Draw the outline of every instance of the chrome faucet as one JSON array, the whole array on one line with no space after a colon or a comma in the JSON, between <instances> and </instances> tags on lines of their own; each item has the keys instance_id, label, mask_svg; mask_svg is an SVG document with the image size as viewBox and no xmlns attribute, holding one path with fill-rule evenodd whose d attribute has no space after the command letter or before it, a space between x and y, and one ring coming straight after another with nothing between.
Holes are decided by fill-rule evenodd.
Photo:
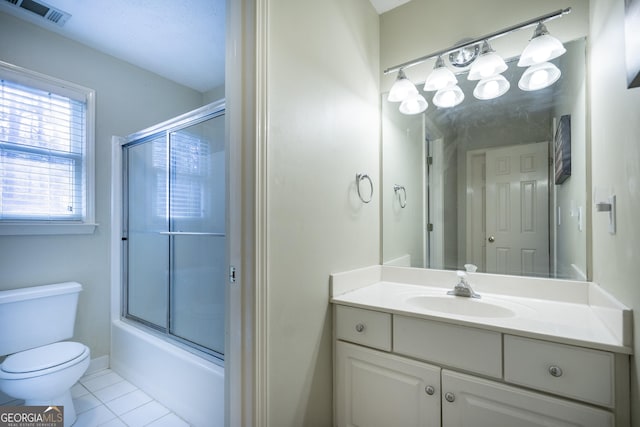
<instances>
[{"instance_id":1,"label":"chrome faucet","mask_svg":"<svg viewBox=\"0 0 640 427\"><path fill-rule=\"evenodd\" d=\"M459 279L458 283L454 287L452 291L447 292L448 295L460 296L461 297L481 298L481 296L475 292L469 284L467 280L467 276L466 272L461 271L457 271L457 275Z\"/></svg>"}]
</instances>

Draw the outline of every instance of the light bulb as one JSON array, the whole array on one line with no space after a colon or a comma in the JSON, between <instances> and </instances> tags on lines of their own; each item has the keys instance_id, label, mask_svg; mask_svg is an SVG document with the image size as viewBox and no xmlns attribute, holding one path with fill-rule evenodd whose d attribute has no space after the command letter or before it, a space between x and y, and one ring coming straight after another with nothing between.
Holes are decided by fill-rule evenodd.
<instances>
[{"instance_id":1,"label":"light bulb","mask_svg":"<svg viewBox=\"0 0 640 427\"><path fill-rule=\"evenodd\" d=\"M451 91L445 91L442 96L441 99L441 105L444 107L452 107L455 101L455 94Z\"/></svg>"},{"instance_id":2,"label":"light bulb","mask_svg":"<svg viewBox=\"0 0 640 427\"><path fill-rule=\"evenodd\" d=\"M480 71L480 75L482 78L486 78L491 76L491 75L495 74L493 69L485 68Z\"/></svg>"},{"instance_id":3,"label":"light bulb","mask_svg":"<svg viewBox=\"0 0 640 427\"><path fill-rule=\"evenodd\" d=\"M419 94L413 94L403 101L402 102L399 108L400 112L404 114L411 115L417 114L422 112L426 110L428 106L427 102L423 96Z\"/></svg>"},{"instance_id":4,"label":"light bulb","mask_svg":"<svg viewBox=\"0 0 640 427\"><path fill-rule=\"evenodd\" d=\"M481 80L477 85L473 92L474 97L481 100L487 100L496 98L506 93L510 89L510 84L505 77L499 74L486 79Z\"/></svg>"},{"instance_id":5,"label":"light bulb","mask_svg":"<svg viewBox=\"0 0 640 427\"><path fill-rule=\"evenodd\" d=\"M508 68L505 62L491 47L487 41L483 42L482 52L473 63L467 77L470 80L481 80L503 72Z\"/></svg>"},{"instance_id":6,"label":"light bulb","mask_svg":"<svg viewBox=\"0 0 640 427\"><path fill-rule=\"evenodd\" d=\"M445 88L438 90L434 96L433 103L437 106L443 108L449 108L457 105L461 103L464 99L464 94L458 85L452 85Z\"/></svg>"},{"instance_id":7,"label":"light bulb","mask_svg":"<svg viewBox=\"0 0 640 427\"><path fill-rule=\"evenodd\" d=\"M409 95L418 94L418 91L414 84L407 78L402 68L398 73L396 80L391 88L387 99L391 102L400 102L411 96Z\"/></svg>"},{"instance_id":8,"label":"light bulb","mask_svg":"<svg viewBox=\"0 0 640 427\"><path fill-rule=\"evenodd\" d=\"M539 50L532 54L532 58L534 62L535 63L539 63L544 62L550 59L550 52L546 50Z\"/></svg>"},{"instance_id":9,"label":"light bulb","mask_svg":"<svg viewBox=\"0 0 640 427\"><path fill-rule=\"evenodd\" d=\"M530 87L535 90L544 86L549 76L549 74L547 70L542 69L534 72L531 77L530 83Z\"/></svg>"},{"instance_id":10,"label":"light bulb","mask_svg":"<svg viewBox=\"0 0 640 427\"><path fill-rule=\"evenodd\" d=\"M529 66L542 63L558 57L565 53L566 49L560 41L549 34L544 24L542 22L537 25L532 38L522 53L518 62L518 66L523 67Z\"/></svg>"},{"instance_id":11,"label":"light bulb","mask_svg":"<svg viewBox=\"0 0 640 427\"><path fill-rule=\"evenodd\" d=\"M526 69L519 81L518 85L522 90L529 91L537 90L545 88L556 82L561 77L561 71L553 64L549 62L545 62L533 65Z\"/></svg>"},{"instance_id":12,"label":"light bulb","mask_svg":"<svg viewBox=\"0 0 640 427\"><path fill-rule=\"evenodd\" d=\"M493 80L491 81L490 81L486 84L484 89L486 96L491 97L493 97L498 94L499 90L499 85L497 81Z\"/></svg>"},{"instance_id":13,"label":"light bulb","mask_svg":"<svg viewBox=\"0 0 640 427\"><path fill-rule=\"evenodd\" d=\"M429 74L425 82L424 89L426 91L435 91L443 88L447 86L457 84L457 79L452 71L445 66L441 55L436 61L433 71Z\"/></svg>"}]
</instances>

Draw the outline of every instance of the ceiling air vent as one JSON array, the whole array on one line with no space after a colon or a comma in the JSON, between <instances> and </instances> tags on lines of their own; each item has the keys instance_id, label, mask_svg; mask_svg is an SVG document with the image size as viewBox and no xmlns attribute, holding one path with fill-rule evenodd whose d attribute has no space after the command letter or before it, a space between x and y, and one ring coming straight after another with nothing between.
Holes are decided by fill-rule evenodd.
<instances>
[{"instance_id":1,"label":"ceiling air vent","mask_svg":"<svg viewBox=\"0 0 640 427\"><path fill-rule=\"evenodd\" d=\"M56 24L62 27L71 16L70 14L61 10L55 8L41 1L27 0L5 0L5 2L9 3L19 8L41 17L48 21Z\"/></svg>"}]
</instances>

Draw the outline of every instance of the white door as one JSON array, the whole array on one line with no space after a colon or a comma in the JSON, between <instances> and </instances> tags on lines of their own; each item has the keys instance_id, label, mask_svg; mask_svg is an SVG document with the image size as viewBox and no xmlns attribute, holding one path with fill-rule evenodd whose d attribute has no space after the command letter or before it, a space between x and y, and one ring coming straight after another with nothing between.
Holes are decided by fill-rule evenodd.
<instances>
[{"instance_id":1,"label":"white door","mask_svg":"<svg viewBox=\"0 0 640 427\"><path fill-rule=\"evenodd\" d=\"M465 263L470 263L476 265L481 272L486 272L486 199L486 150L473 150L467 152L467 164L466 168L467 178L466 207L466 254Z\"/></svg>"},{"instance_id":2,"label":"white door","mask_svg":"<svg viewBox=\"0 0 640 427\"><path fill-rule=\"evenodd\" d=\"M543 142L486 150L486 271L491 273L510 274L547 277L549 273L549 263L548 160L548 143Z\"/></svg>"},{"instance_id":3,"label":"white door","mask_svg":"<svg viewBox=\"0 0 640 427\"><path fill-rule=\"evenodd\" d=\"M428 202L428 206L423 210L429 214L424 222L425 226L424 232L427 237L428 247L428 251L425 251L425 256L428 257L425 267L440 269L445 268L444 263L444 224L445 220L444 213L444 157L443 150L444 140L440 138L425 143L430 145L429 156L426 161L428 173L426 190L428 194L425 198ZM428 224L432 224L431 231Z\"/></svg>"},{"instance_id":4,"label":"white door","mask_svg":"<svg viewBox=\"0 0 640 427\"><path fill-rule=\"evenodd\" d=\"M612 414L604 410L525 390L503 384L449 371L442 370L442 427L598 427L612 427L614 419Z\"/></svg>"},{"instance_id":5,"label":"white door","mask_svg":"<svg viewBox=\"0 0 640 427\"><path fill-rule=\"evenodd\" d=\"M440 427L441 396L440 391L440 368L390 354L343 342L336 341L336 369L335 373L336 405L336 423L338 427L387 427L391 426L414 427Z\"/></svg>"}]
</instances>

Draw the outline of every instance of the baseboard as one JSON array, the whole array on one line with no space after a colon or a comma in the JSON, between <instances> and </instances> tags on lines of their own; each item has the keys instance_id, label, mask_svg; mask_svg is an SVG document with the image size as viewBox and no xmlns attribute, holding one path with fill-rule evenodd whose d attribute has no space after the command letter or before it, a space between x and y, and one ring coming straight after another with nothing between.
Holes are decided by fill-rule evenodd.
<instances>
[{"instance_id":1,"label":"baseboard","mask_svg":"<svg viewBox=\"0 0 640 427\"><path fill-rule=\"evenodd\" d=\"M90 363L85 375L89 375L96 372L103 370L108 369L110 365L109 359L109 355L105 355L92 359L91 359Z\"/></svg>"}]
</instances>

